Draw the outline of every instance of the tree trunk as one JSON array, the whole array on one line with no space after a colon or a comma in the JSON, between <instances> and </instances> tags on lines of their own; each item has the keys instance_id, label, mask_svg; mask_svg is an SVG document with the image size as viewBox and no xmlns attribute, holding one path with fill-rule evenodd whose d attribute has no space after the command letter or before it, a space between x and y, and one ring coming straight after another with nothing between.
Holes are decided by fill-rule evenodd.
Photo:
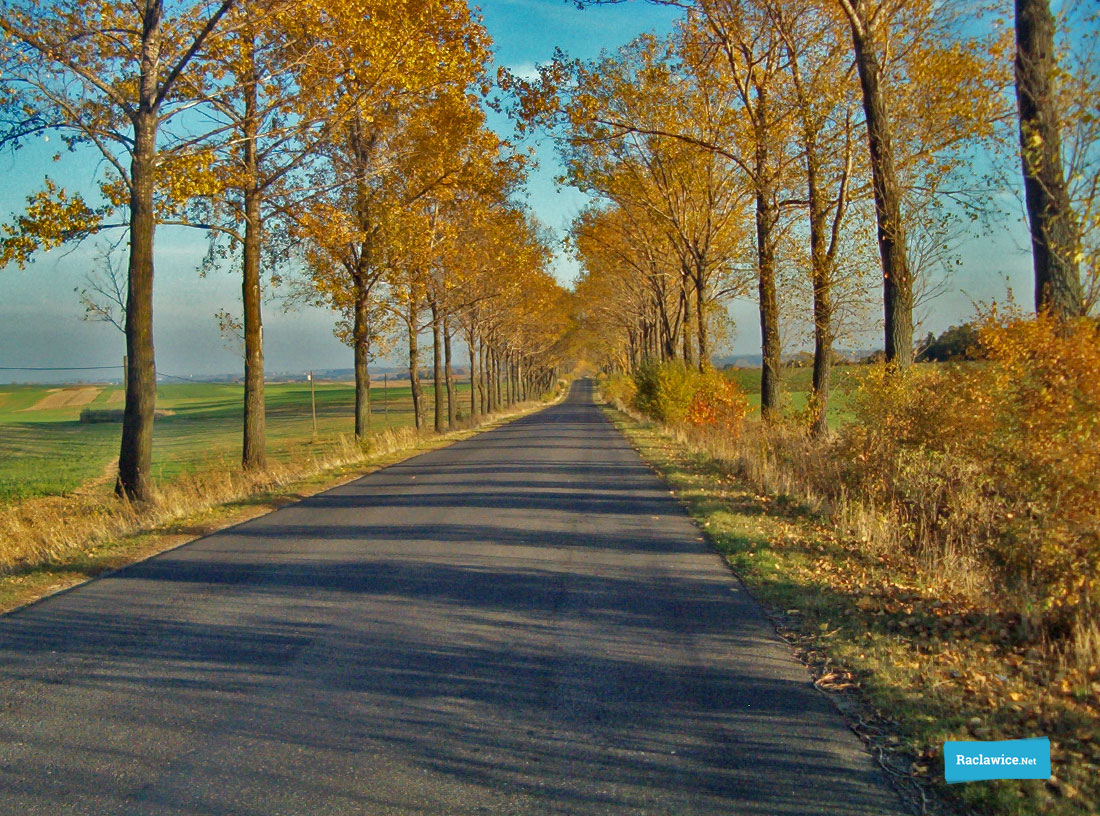
<instances>
[{"instance_id":1,"label":"tree trunk","mask_svg":"<svg viewBox=\"0 0 1100 816\"><path fill-rule=\"evenodd\" d=\"M487 347L483 346L485 358L487 397L486 405L488 413L494 413L498 408L495 369L495 353L492 346L488 345Z\"/></svg>"},{"instance_id":2,"label":"tree trunk","mask_svg":"<svg viewBox=\"0 0 1100 816\"><path fill-rule=\"evenodd\" d=\"M500 411L503 406L503 395L502 372L500 355L496 346L492 346L492 353L493 364L492 368L493 372L495 398L494 399L494 411Z\"/></svg>"},{"instance_id":3,"label":"tree trunk","mask_svg":"<svg viewBox=\"0 0 1100 816\"><path fill-rule=\"evenodd\" d=\"M495 363L495 354L491 345L487 346L483 345L486 373L487 400L486 401L487 413L494 413L497 409L497 399L496 380L494 371Z\"/></svg>"},{"instance_id":4,"label":"tree trunk","mask_svg":"<svg viewBox=\"0 0 1100 816\"><path fill-rule=\"evenodd\" d=\"M1015 65L1022 166L1033 253L1036 312L1046 311L1062 321L1084 314L1083 295L1077 259L1079 248L1079 225L1070 203L1061 157L1061 130L1052 81L1055 72L1054 23L1048 0L1015 0L1016 52Z\"/></svg>"},{"instance_id":5,"label":"tree trunk","mask_svg":"<svg viewBox=\"0 0 1100 816\"><path fill-rule=\"evenodd\" d=\"M408 334L409 366L411 393L414 410L415 427L419 431L423 426L422 390L419 375L419 358L418 339L419 309L413 302L411 293L408 309Z\"/></svg>"},{"instance_id":6,"label":"tree trunk","mask_svg":"<svg viewBox=\"0 0 1100 816\"><path fill-rule=\"evenodd\" d=\"M656 310L659 322L655 330L659 331L660 339L661 359L666 360L675 359L676 334L670 321L667 308L660 304L660 300L658 297Z\"/></svg>"},{"instance_id":7,"label":"tree trunk","mask_svg":"<svg viewBox=\"0 0 1100 816\"><path fill-rule=\"evenodd\" d=\"M686 271L682 269L680 283L680 307L683 314L681 338L682 355L685 365L690 367L693 361L691 348L692 346L690 326L691 322L690 297L688 289L689 276Z\"/></svg>"},{"instance_id":8,"label":"tree trunk","mask_svg":"<svg viewBox=\"0 0 1100 816\"><path fill-rule=\"evenodd\" d=\"M781 348L778 304L775 277L775 230L778 219L771 176L768 136L766 125L767 107L765 94L758 89L756 142L755 147L756 223L757 237L759 308L762 344L761 399L761 416L766 421L777 419L779 408L779 382L781 363Z\"/></svg>"},{"instance_id":9,"label":"tree trunk","mask_svg":"<svg viewBox=\"0 0 1100 816\"><path fill-rule=\"evenodd\" d=\"M478 339L479 347L479 369L478 382L480 409L480 414L484 415L490 412L488 384L488 357L486 345L484 337L479 335Z\"/></svg>"},{"instance_id":10,"label":"tree trunk","mask_svg":"<svg viewBox=\"0 0 1100 816\"><path fill-rule=\"evenodd\" d=\"M832 260L829 256L826 235L828 213L820 187L820 171L816 136L808 131L804 140L809 208L811 259L811 279L813 291L814 333L814 354L811 405L812 415L810 427L813 436L823 436L827 431L828 406L832 360Z\"/></svg>"},{"instance_id":11,"label":"tree trunk","mask_svg":"<svg viewBox=\"0 0 1100 816\"><path fill-rule=\"evenodd\" d=\"M260 469L266 466L266 428L264 382L263 332L261 307L260 256L262 238L261 193L254 188L245 192L245 231L243 251L243 272L242 291L245 352L244 393L244 419L242 463L246 469ZM246 140L246 155L252 152Z\"/></svg>"},{"instance_id":12,"label":"tree trunk","mask_svg":"<svg viewBox=\"0 0 1100 816\"><path fill-rule=\"evenodd\" d=\"M266 464L266 426L264 388L263 332L261 307L260 256L263 238L262 199L258 150L257 81L254 68L244 76L244 115L242 123L244 178L244 240L242 254L242 294L245 353L242 459L244 469L262 469ZM255 51L255 40L245 41L251 57Z\"/></svg>"},{"instance_id":13,"label":"tree trunk","mask_svg":"<svg viewBox=\"0 0 1100 816\"><path fill-rule=\"evenodd\" d=\"M370 335L369 316L369 291L360 269L354 276L355 284L355 296L353 330L353 346L355 389L355 437L360 440L364 440L370 431L371 412L370 393L371 382L369 372Z\"/></svg>"},{"instance_id":14,"label":"tree trunk","mask_svg":"<svg viewBox=\"0 0 1100 816\"><path fill-rule=\"evenodd\" d=\"M135 143L131 162L130 245L125 330L128 363L125 402L116 493L135 501L147 501L152 498L151 459L156 393L156 376L153 334L153 299L155 215L153 201L157 130L157 117L154 111L142 109L133 115Z\"/></svg>"},{"instance_id":15,"label":"tree trunk","mask_svg":"<svg viewBox=\"0 0 1100 816\"><path fill-rule=\"evenodd\" d=\"M452 360L452 336L449 318L445 316L443 322L444 356L445 363L444 370L447 393L447 425L449 429L455 427L457 399L455 387Z\"/></svg>"},{"instance_id":16,"label":"tree trunk","mask_svg":"<svg viewBox=\"0 0 1100 816\"><path fill-rule=\"evenodd\" d=\"M913 282L907 254L905 228L902 217L901 192L896 175L891 131L881 85L881 70L866 20L850 19L856 62L861 84L868 135L873 186L883 278L883 288L886 359L904 370L913 362Z\"/></svg>"},{"instance_id":17,"label":"tree trunk","mask_svg":"<svg viewBox=\"0 0 1100 816\"><path fill-rule=\"evenodd\" d=\"M433 395L434 417L434 431L441 434L444 430L443 422L444 410L444 390L441 386L443 379L442 328L438 305L432 300L430 307L432 318L433 358Z\"/></svg>"},{"instance_id":18,"label":"tree trunk","mask_svg":"<svg viewBox=\"0 0 1100 816\"><path fill-rule=\"evenodd\" d=\"M466 342L468 350L470 375L470 412L471 420L476 424L479 414L478 386L477 382L480 372L477 351L476 337L471 323L466 332Z\"/></svg>"},{"instance_id":19,"label":"tree trunk","mask_svg":"<svg viewBox=\"0 0 1100 816\"><path fill-rule=\"evenodd\" d=\"M706 281L705 264L702 260L697 260L695 267L695 276L694 280L698 362L700 372L712 365L710 357L708 329L705 311L706 307L706 301L704 295L704 290Z\"/></svg>"}]
</instances>

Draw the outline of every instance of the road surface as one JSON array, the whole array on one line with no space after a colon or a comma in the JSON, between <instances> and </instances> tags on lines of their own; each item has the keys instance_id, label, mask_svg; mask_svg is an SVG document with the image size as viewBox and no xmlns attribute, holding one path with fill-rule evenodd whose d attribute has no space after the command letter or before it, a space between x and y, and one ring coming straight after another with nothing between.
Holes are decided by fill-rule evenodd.
<instances>
[{"instance_id":1,"label":"road surface","mask_svg":"<svg viewBox=\"0 0 1100 816\"><path fill-rule=\"evenodd\" d=\"M592 403L590 385L580 382L564 404L390 468L0 618L0 812L24 814L235 814L260 816L342 814L670 814L900 814L899 802L844 724L666 490Z\"/></svg>"}]
</instances>

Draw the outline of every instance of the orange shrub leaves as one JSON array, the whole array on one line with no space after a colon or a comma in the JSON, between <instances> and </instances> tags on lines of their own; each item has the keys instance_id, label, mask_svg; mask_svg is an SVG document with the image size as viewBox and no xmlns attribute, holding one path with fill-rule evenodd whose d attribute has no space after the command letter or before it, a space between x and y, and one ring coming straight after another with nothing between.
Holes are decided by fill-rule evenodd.
<instances>
[{"instance_id":1,"label":"orange shrub leaves","mask_svg":"<svg viewBox=\"0 0 1100 816\"><path fill-rule=\"evenodd\" d=\"M877 503L893 504L925 537L917 546L953 546L965 540L975 556L985 562L1025 614L1056 634L1100 612L1100 328L1088 318L1063 326L1046 315L1031 318L992 311L983 318L978 336L985 363L915 367L903 372L877 366L864 376L853 403L858 421L843 432L840 447L849 463L849 486Z\"/></svg>"}]
</instances>

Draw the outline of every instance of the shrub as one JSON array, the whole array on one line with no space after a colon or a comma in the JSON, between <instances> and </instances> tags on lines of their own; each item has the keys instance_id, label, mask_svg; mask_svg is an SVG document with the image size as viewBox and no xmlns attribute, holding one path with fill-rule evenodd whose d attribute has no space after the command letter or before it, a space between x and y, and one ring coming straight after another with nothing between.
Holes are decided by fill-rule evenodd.
<instances>
[{"instance_id":1,"label":"shrub","mask_svg":"<svg viewBox=\"0 0 1100 816\"><path fill-rule=\"evenodd\" d=\"M739 437L743 429L744 421L750 410L749 401L739 385L712 368L708 368L697 376L695 393L685 418L687 423L697 428L715 427L732 436Z\"/></svg>"},{"instance_id":2,"label":"shrub","mask_svg":"<svg viewBox=\"0 0 1100 816\"><path fill-rule=\"evenodd\" d=\"M1048 315L1027 321L1011 314L1003 319L991 314L979 332L980 343L994 362L990 372L990 406L992 434L978 441L978 453L989 462L993 478L1014 498L1013 517L1000 554L1007 566L1039 590L1043 612L1057 624L1069 625L1074 613L1100 615L1100 407L1100 332L1094 322L1082 319L1063 329Z\"/></svg>"},{"instance_id":3,"label":"shrub","mask_svg":"<svg viewBox=\"0 0 1100 816\"><path fill-rule=\"evenodd\" d=\"M941 362L980 359L982 354L976 326L972 323L965 323L960 326L952 326L935 339L930 332L917 361L937 361Z\"/></svg>"},{"instance_id":4,"label":"shrub","mask_svg":"<svg viewBox=\"0 0 1100 816\"><path fill-rule=\"evenodd\" d=\"M601 385L602 394L607 400L613 403L619 403L624 406L634 406L637 389L633 376L623 373L608 375Z\"/></svg>"},{"instance_id":5,"label":"shrub","mask_svg":"<svg viewBox=\"0 0 1100 816\"><path fill-rule=\"evenodd\" d=\"M672 426L684 425L696 391L698 371L678 360L661 363L649 363L640 368L635 375L636 395L634 404L637 409L659 421Z\"/></svg>"},{"instance_id":6,"label":"shrub","mask_svg":"<svg viewBox=\"0 0 1100 816\"><path fill-rule=\"evenodd\" d=\"M880 365L865 372L852 404L857 421L842 432L837 451L848 464L844 487L882 506L892 506L918 550L946 552L965 549L983 564L1027 619L1042 625L1052 635L1063 635L1095 620L1100 611L1100 332L1092 321L1082 320L1063 328L1048 316L1026 319L1019 315L991 313L980 322L976 336L986 363L939 367L915 366L903 373Z\"/></svg>"},{"instance_id":7,"label":"shrub","mask_svg":"<svg viewBox=\"0 0 1100 816\"><path fill-rule=\"evenodd\" d=\"M660 363L652 363L642 367L633 377L633 407L664 424L674 427L688 426L697 429L717 429L728 435L738 436L749 411L749 402L739 385L712 368L702 371L679 360ZM623 391L628 391L630 387L618 386Z\"/></svg>"},{"instance_id":8,"label":"shrub","mask_svg":"<svg viewBox=\"0 0 1100 816\"><path fill-rule=\"evenodd\" d=\"M109 423L119 423L123 422L124 416L124 409L101 409L83 408L79 416L79 422L86 424ZM155 417L160 418L171 416L175 413L171 409L155 410Z\"/></svg>"},{"instance_id":9,"label":"shrub","mask_svg":"<svg viewBox=\"0 0 1100 816\"><path fill-rule=\"evenodd\" d=\"M85 424L108 423L121 423L125 412L121 409L99 409L83 408L79 416L79 421Z\"/></svg>"}]
</instances>

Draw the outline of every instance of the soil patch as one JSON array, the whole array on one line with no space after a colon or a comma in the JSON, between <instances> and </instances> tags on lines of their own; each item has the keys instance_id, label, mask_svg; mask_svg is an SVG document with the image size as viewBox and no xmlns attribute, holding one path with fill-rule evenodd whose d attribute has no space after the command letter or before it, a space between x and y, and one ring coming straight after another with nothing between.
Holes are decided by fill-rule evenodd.
<instances>
[{"instance_id":1,"label":"soil patch","mask_svg":"<svg viewBox=\"0 0 1100 816\"><path fill-rule=\"evenodd\" d=\"M52 389L49 393L33 405L21 411L30 412L52 410L73 407L79 407L90 403L101 393L102 389L97 387L78 387L76 388Z\"/></svg>"}]
</instances>

